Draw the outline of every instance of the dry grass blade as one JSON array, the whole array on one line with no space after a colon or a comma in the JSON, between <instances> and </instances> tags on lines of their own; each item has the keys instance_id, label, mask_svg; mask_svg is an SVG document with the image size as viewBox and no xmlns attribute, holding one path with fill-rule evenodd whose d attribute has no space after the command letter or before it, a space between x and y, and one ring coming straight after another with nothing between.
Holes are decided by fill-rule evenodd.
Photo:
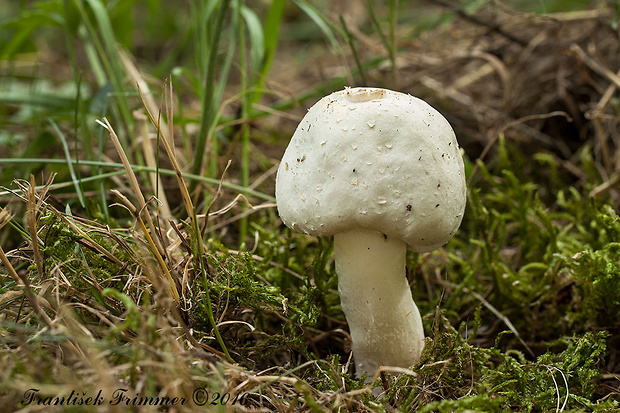
<instances>
[{"instance_id":1,"label":"dry grass blade","mask_svg":"<svg viewBox=\"0 0 620 413\"><path fill-rule=\"evenodd\" d=\"M507 317L498 310L481 295L464 287L463 291L471 294L483 304L487 308L499 319L504 323L515 336L528 352L533 358L536 355L523 339L518 331L508 317Z\"/></svg>"},{"instance_id":2,"label":"dry grass blade","mask_svg":"<svg viewBox=\"0 0 620 413\"><path fill-rule=\"evenodd\" d=\"M475 15L471 14L452 4L444 0L432 0L437 4L452 11L463 19L477 25L488 28L488 30L495 32L510 41L522 47L527 46L527 42L524 41L503 29L494 22L490 22Z\"/></svg>"},{"instance_id":3,"label":"dry grass blade","mask_svg":"<svg viewBox=\"0 0 620 413\"><path fill-rule=\"evenodd\" d=\"M174 147L171 143L172 137L163 129L159 128L159 122L154 118L152 113L148 106L145 106L148 116L152 124L157 126L162 136L162 141L165 150L172 164L173 169L175 172L177 181L187 215L190 219L192 224L192 228L198 229L198 226L195 216L195 209L187 186L183 177L183 173L181 169L175 153ZM198 247L198 251L205 252L201 238L197 236ZM144 97L139 86L138 87L138 91L141 98L144 102ZM163 89L168 91L168 87Z\"/></svg>"},{"instance_id":4,"label":"dry grass blade","mask_svg":"<svg viewBox=\"0 0 620 413\"><path fill-rule=\"evenodd\" d=\"M13 218L13 214L10 213L8 209L4 208L0 208L0 230L10 222Z\"/></svg>"},{"instance_id":5,"label":"dry grass blade","mask_svg":"<svg viewBox=\"0 0 620 413\"><path fill-rule=\"evenodd\" d=\"M486 156L494 145L505 132L507 130L515 126L531 120L538 119L545 119L550 117L559 116L564 116L567 120L572 121L571 117L566 112L560 111L555 111L550 113L545 114L541 114L526 116L519 119L514 120L502 126L498 132L494 133L492 138L487 144L484 148L479 156L479 161L483 161ZM468 178L470 184L477 171L479 167L477 163Z\"/></svg>"},{"instance_id":6,"label":"dry grass blade","mask_svg":"<svg viewBox=\"0 0 620 413\"><path fill-rule=\"evenodd\" d=\"M174 143L174 123L173 100L173 88L172 81L170 78L164 85L165 95L164 93L164 98L166 110L166 115L168 122L168 133L167 138L171 140L169 143L173 152L171 156L176 158L176 151ZM160 121L158 124L160 129L165 128Z\"/></svg>"},{"instance_id":7,"label":"dry grass blade","mask_svg":"<svg viewBox=\"0 0 620 413\"><path fill-rule=\"evenodd\" d=\"M171 162L176 175L177 181L188 217L190 218L193 235L190 239L190 250L193 249L194 271L203 273L203 277L208 271L208 265L204 259L204 255L206 252L202 235L192 200L181 170L173 147L172 136L172 128L168 132L171 136L167 136L165 129L161 129L159 121L156 121L148 107L145 106L148 116L153 124L162 135L162 142L166 152ZM213 329L217 340L223 350L224 355L230 362L232 360L219 331L212 312L210 297L207 291L205 298L208 318ZM166 99L169 117L171 113L171 96ZM170 84L170 87L164 87L166 93L172 94L172 88ZM140 87L137 89L142 99L143 97ZM211 204L205 215L208 219L208 211L211 207ZM214 200L218 197L216 193ZM209 351L214 350L209 347Z\"/></svg>"},{"instance_id":8,"label":"dry grass blade","mask_svg":"<svg viewBox=\"0 0 620 413\"><path fill-rule=\"evenodd\" d=\"M104 256L109 261L119 265L123 265L123 262L118 259L113 253L109 251L98 243L92 240L90 236L73 221L73 217L70 217L53 209L51 209L60 219L70 227L73 232L81 236L80 243L90 249Z\"/></svg>"},{"instance_id":9,"label":"dry grass blade","mask_svg":"<svg viewBox=\"0 0 620 413\"><path fill-rule=\"evenodd\" d=\"M103 125L109 132L113 143L121 159L129 178L131 185L140 207L136 209L134 215L140 225L141 229L151 248L152 253L158 262L160 270L164 272L167 284L171 294L177 303L181 300L174 280L162 256L165 252L157 235L158 233L148 211L147 204L141 191L137 178L133 172L128 159L112 127L105 117ZM146 226L145 224L142 215L146 216Z\"/></svg>"},{"instance_id":10,"label":"dry grass blade","mask_svg":"<svg viewBox=\"0 0 620 413\"><path fill-rule=\"evenodd\" d=\"M592 189L588 195L592 197L596 197L608 191L612 188L616 186L620 181L620 174L616 173L610 176L608 180Z\"/></svg>"},{"instance_id":11,"label":"dry grass blade","mask_svg":"<svg viewBox=\"0 0 620 413\"><path fill-rule=\"evenodd\" d=\"M614 161L610 148L611 137L613 129L605 127L605 118L609 118L613 119L613 116L605 115L605 108L608 107L618 88L617 82L611 82L593 109L585 113L586 118L591 119L594 128L597 144L600 149L605 170L609 174L620 171L620 163ZM591 192L592 196L598 195L604 188L596 188ZM620 79L620 71L617 71L615 76ZM616 159L620 156L620 152L616 150ZM609 181L613 180L610 177Z\"/></svg>"},{"instance_id":12,"label":"dry grass blade","mask_svg":"<svg viewBox=\"0 0 620 413\"><path fill-rule=\"evenodd\" d=\"M79 218L68 215L57 210L48 204L45 199L55 175L52 175L46 184L41 187L39 195L35 190L33 195L36 199L35 204L36 211L44 207L46 211L50 212L63 221L76 234L80 236L80 243L86 247L102 255L108 260L119 265L124 265L117 257L98 243L94 242L90 236L73 221L79 220ZM28 197L33 186L19 181L15 181L22 193L28 194L26 197L20 195L13 191L9 191L23 201L30 205ZM28 209L28 215L30 220L31 209ZM36 219L36 213L34 218Z\"/></svg>"},{"instance_id":13,"label":"dry grass blade","mask_svg":"<svg viewBox=\"0 0 620 413\"><path fill-rule=\"evenodd\" d=\"M19 285L23 285L31 305L35 311L40 321L44 323L47 328L52 329L52 321L39 304L40 298L33 291L27 277L19 275L11 263L1 246L0 247L0 260L15 283Z\"/></svg>"},{"instance_id":14,"label":"dry grass blade","mask_svg":"<svg viewBox=\"0 0 620 413\"><path fill-rule=\"evenodd\" d=\"M136 120L136 123L138 134L142 143L142 149L145 161L148 167L157 170L158 164L149 136L148 125L146 116L139 111L134 111L133 115ZM156 191L160 213L164 221L168 222L174 218L171 211L160 176L158 176L156 172L150 172L149 176L152 188Z\"/></svg>"},{"instance_id":15,"label":"dry grass blade","mask_svg":"<svg viewBox=\"0 0 620 413\"><path fill-rule=\"evenodd\" d=\"M157 113L158 107L150 91L148 84L140 72L126 52L119 53L120 60L125 69L126 73L130 79L132 84L135 84L140 91L144 91L146 94L140 94L143 104L149 112ZM159 124L165 130L166 128L165 122L160 120Z\"/></svg>"},{"instance_id":16,"label":"dry grass blade","mask_svg":"<svg viewBox=\"0 0 620 413\"><path fill-rule=\"evenodd\" d=\"M151 252L155 258L158 264L157 269L162 281L167 286L171 297L173 297L176 303L180 304L180 297L174 280L171 273L162 256L159 252L154 240L146 226L142 217L142 211L136 209L136 207L123 194L116 190L111 191L120 198L125 208L130 212L131 212L139 226L150 248ZM160 280L156 278L152 277L151 280L155 286L160 285Z\"/></svg>"},{"instance_id":17,"label":"dry grass blade","mask_svg":"<svg viewBox=\"0 0 620 413\"><path fill-rule=\"evenodd\" d=\"M589 67L598 73L606 78L611 82L617 86L615 87L620 87L620 76L619 76L611 70L606 67L601 63L588 55L586 53L579 45L575 44L570 46L570 50L578 56L581 62L585 63Z\"/></svg>"},{"instance_id":18,"label":"dry grass blade","mask_svg":"<svg viewBox=\"0 0 620 413\"><path fill-rule=\"evenodd\" d=\"M3 250L1 246L0 247L0 258L3 264L8 272L9 275L13 280L16 284L25 284L25 283L15 270L13 266Z\"/></svg>"},{"instance_id":19,"label":"dry grass blade","mask_svg":"<svg viewBox=\"0 0 620 413\"><path fill-rule=\"evenodd\" d=\"M113 128L107 119L108 118L104 118L104 123L99 123L108 130L110 137L117 152L126 171L133 191L138 201L140 211L146 211L146 202L141 190L140 185L123 148ZM146 214L147 219L146 219L149 229L153 235L157 234L154 224L149 214ZM164 250L157 237L154 237L159 253L163 252Z\"/></svg>"},{"instance_id":20,"label":"dry grass blade","mask_svg":"<svg viewBox=\"0 0 620 413\"><path fill-rule=\"evenodd\" d=\"M451 87L455 90L461 90L474 83L479 81L494 71L498 74L502 82L503 100L503 109L508 110L511 104L513 95L512 86L512 81L510 73L505 64L497 57L490 53L478 51L473 51L461 57L455 55L455 59L464 59L477 58L485 60L488 63L477 70L466 74L454 82Z\"/></svg>"},{"instance_id":21,"label":"dry grass blade","mask_svg":"<svg viewBox=\"0 0 620 413\"><path fill-rule=\"evenodd\" d=\"M242 212L230 218L221 221L209 227L207 231L211 232L225 227L233 223L258 211L266 209L276 208L276 204L271 202L267 202L259 205L252 205L248 203L250 209ZM219 211L208 214L211 216L216 215ZM237 197L242 196L241 194Z\"/></svg>"},{"instance_id":22,"label":"dry grass blade","mask_svg":"<svg viewBox=\"0 0 620 413\"><path fill-rule=\"evenodd\" d=\"M222 184L225 176L232 162L233 161L229 160L226 165L222 174L217 190L210 203L205 214L203 215L204 223L203 227L201 231L201 235L203 236L207 229L208 222L211 215L211 210L214 205L216 200L220 197L221 193Z\"/></svg>"},{"instance_id":23,"label":"dry grass blade","mask_svg":"<svg viewBox=\"0 0 620 413\"><path fill-rule=\"evenodd\" d=\"M27 205L28 227L32 241L32 245L35 262L39 276L43 279L44 276L43 271L43 267L40 250L37 225L38 221L38 212L47 191L53 180L53 174L50 178L43 190L41 195L37 198L35 178L31 175L29 184L27 188Z\"/></svg>"}]
</instances>

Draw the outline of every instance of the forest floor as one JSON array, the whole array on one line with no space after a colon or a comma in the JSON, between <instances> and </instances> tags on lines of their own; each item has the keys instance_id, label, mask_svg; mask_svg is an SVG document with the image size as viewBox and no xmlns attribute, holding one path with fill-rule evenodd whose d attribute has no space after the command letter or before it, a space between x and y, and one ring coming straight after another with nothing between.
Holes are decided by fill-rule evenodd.
<instances>
[{"instance_id":1,"label":"forest floor","mask_svg":"<svg viewBox=\"0 0 620 413\"><path fill-rule=\"evenodd\" d=\"M400 2L279 0L255 2L186 1L174 9L164 1L130 2L59 0L20 2L0 1L0 99L0 406L2 411L205 411L279 411L559 412L620 411L620 99L620 10L617 2L519 1L510 6L500 0ZM365 380L356 377L347 324L341 310L330 237L315 238L291 232L278 217L274 194L275 173L285 147L308 107L330 92L353 86L379 86L424 98L448 119L463 150L468 189L467 206L461 227L449 244L431 253L407 253L407 276L424 322L426 339L421 361L409 369L387 369Z\"/></svg>"}]
</instances>

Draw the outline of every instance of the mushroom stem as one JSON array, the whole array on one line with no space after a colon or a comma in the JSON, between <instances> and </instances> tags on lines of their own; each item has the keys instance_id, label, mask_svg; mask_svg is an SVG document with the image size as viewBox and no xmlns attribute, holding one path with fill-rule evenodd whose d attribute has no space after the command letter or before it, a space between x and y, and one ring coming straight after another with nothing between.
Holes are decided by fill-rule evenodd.
<instances>
[{"instance_id":1,"label":"mushroom stem","mask_svg":"<svg viewBox=\"0 0 620 413\"><path fill-rule=\"evenodd\" d=\"M352 347L358 377L368 373L371 377L382 366L410 367L418 362L424 345L424 333L419 311L413 300L410 288L406 279L406 259L407 243L396 238L387 237L380 232L358 229L336 234L334 240L334 250L339 292L343 311L348 322L352 339Z\"/></svg>"}]
</instances>

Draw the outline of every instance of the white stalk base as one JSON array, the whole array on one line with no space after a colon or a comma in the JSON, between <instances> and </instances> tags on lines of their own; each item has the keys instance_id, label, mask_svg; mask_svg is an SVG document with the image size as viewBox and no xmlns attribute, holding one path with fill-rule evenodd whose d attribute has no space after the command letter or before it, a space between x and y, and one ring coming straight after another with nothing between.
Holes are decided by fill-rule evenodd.
<instances>
[{"instance_id":1,"label":"white stalk base","mask_svg":"<svg viewBox=\"0 0 620 413\"><path fill-rule=\"evenodd\" d=\"M334 235L334 251L338 285L342 308L349 325L352 341L352 347L358 378L367 373L371 379L380 366L410 367L418 362L424 345L424 333L419 311L412 298L411 291L406 279L406 243L395 238L385 237L381 232L361 230L354 230Z\"/></svg>"}]
</instances>

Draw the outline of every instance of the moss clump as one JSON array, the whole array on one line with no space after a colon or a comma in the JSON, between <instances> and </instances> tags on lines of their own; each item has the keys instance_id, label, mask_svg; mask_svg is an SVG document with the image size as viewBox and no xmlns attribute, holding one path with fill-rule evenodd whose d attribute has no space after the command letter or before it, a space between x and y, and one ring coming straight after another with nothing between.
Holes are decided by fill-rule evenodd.
<instances>
[{"instance_id":1,"label":"moss clump","mask_svg":"<svg viewBox=\"0 0 620 413\"><path fill-rule=\"evenodd\" d=\"M52 276L62 275L59 279L66 280L76 291L85 291L96 285L101 289L106 287L123 289L123 282L119 277L123 265L112 261L91 245L97 244L103 249L110 251L119 262L129 262L131 258L128 252L109 237L99 232L94 232L84 226L79 226L84 234L88 234L88 239L73 228L64 220L59 218L55 213L48 213L40 219L42 226L40 233L40 237L43 243L44 271Z\"/></svg>"},{"instance_id":2,"label":"moss clump","mask_svg":"<svg viewBox=\"0 0 620 413\"><path fill-rule=\"evenodd\" d=\"M535 361L529 362L521 352L514 350L504 351L497 345L487 348L475 347L464 336L465 324L459 332L451 326L444 316L434 320L442 324L442 332L433 339L427 339L421 362L414 370L417 376L399 377L393 385L390 395L398 407L423 412L447 412L470 409L489 412L511 411L540 412L556 411L561 405L565 411L584 409L601 410L617 407L617 401L608 400L600 404L592 402L596 387L594 381L600 374L601 363L606 354L606 344L609 334L605 332L591 333L564 339L551 343L547 352L537 357ZM507 331L499 335L511 334Z\"/></svg>"}]
</instances>

